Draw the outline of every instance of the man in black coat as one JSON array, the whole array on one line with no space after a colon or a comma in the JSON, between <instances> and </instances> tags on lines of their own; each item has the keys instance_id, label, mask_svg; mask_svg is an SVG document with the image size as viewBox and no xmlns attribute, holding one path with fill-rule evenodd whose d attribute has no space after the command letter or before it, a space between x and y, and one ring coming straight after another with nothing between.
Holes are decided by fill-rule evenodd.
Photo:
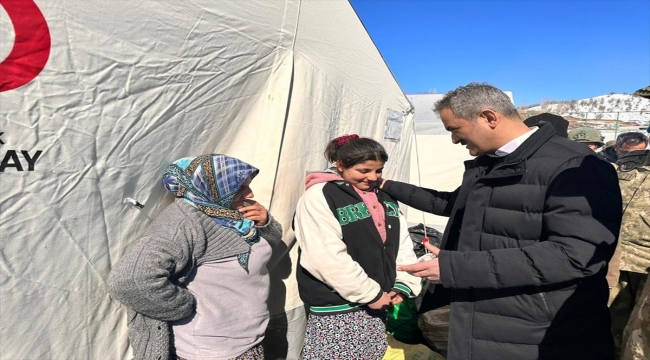
<instances>
[{"instance_id":1,"label":"man in black coat","mask_svg":"<svg viewBox=\"0 0 650 360\"><path fill-rule=\"evenodd\" d=\"M551 124L542 122L530 129L522 121L516 109L503 92L489 85L472 83L448 93L435 107L454 143L464 145L476 159L467 162L461 187L452 192L437 191L388 180L379 185L383 190L401 202L423 211L450 217L440 249L428 247L438 257L428 261L401 267L403 271L428 279L436 285L435 292L424 301L451 305L448 353L448 360L613 359L613 348L608 307L607 264L615 249L622 216L621 195L615 170L612 166L585 146L557 136Z\"/></svg>"}]
</instances>

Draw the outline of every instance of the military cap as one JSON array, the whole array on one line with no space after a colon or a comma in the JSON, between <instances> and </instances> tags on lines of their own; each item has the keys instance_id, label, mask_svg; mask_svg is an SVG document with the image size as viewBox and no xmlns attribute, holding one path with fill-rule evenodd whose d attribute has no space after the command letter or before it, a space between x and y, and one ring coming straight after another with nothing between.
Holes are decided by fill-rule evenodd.
<instances>
[{"instance_id":1,"label":"military cap","mask_svg":"<svg viewBox=\"0 0 650 360\"><path fill-rule=\"evenodd\" d=\"M569 131L568 136L569 139L577 142L590 143L596 143L600 147L604 145L604 138L598 129L588 127L580 127Z\"/></svg>"}]
</instances>

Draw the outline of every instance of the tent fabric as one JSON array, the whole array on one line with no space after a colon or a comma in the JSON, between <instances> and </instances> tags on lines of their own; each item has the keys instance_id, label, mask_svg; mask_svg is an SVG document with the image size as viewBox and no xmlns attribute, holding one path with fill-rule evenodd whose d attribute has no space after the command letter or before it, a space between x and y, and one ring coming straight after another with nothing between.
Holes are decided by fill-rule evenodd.
<instances>
[{"instance_id":1,"label":"tent fabric","mask_svg":"<svg viewBox=\"0 0 650 360\"><path fill-rule=\"evenodd\" d=\"M433 111L434 104L445 96L443 94L416 94L407 96L414 107L415 140L411 147L410 162L409 182L427 188L443 191L453 191L461 184L464 167L463 162L472 158L464 147L452 143L449 133L444 127L437 113ZM409 225L424 223L442 232L446 226L448 218L422 212L415 209L409 208L406 214Z\"/></svg>"},{"instance_id":2,"label":"tent fabric","mask_svg":"<svg viewBox=\"0 0 650 360\"><path fill-rule=\"evenodd\" d=\"M417 94L413 95L408 95L408 97L415 109L415 116L414 120L415 126L415 133L418 135L445 135L448 133L440 120L439 115L435 112L433 110L435 103L444 97L444 94Z\"/></svg>"},{"instance_id":3,"label":"tent fabric","mask_svg":"<svg viewBox=\"0 0 650 360\"><path fill-rule=\"evenodd\" d=\"M140 2L34 0L46 22L51 45L46 65L28 84L0 91L0 154L4 156L0 185L0 310L2 359L116 359L129 357L124 308L109 298L105 282L112 265L144 231L152 219L173 200L165 191L160 180L166 166L178 158L206 153L224 153L252 164L261 170L252 184L257 200L266 205L284 226L287 256L277 260L271 307L274 313L301 306L292 272L296 259L291 223L294 207L302 191L305 171L327 167L322 152L329 138L350 132L378 139L387 147L390 158L385 170L386 177L408 181L413 124L412 106L402 92L347 0L223 1L197 0L190 2L144 0ZM0 59L7 56L14 42L31 41L15 34L11 14L0 12ZM401 140L383 140L387 116L394 111L403 114ZM125 201L128 197L145 206L141 210ZM38 150L42 153L32 165L28 166Z\"/></svg>"},{"instance_id":4,"label":"tent fabric","mask_svg":"<svg viewBox=\"0 0 650 360\"><path fill-rule=\"evenodd\" d=\"M416 141L412 146L410 174L409 182L427 188L443 191L453 191L461 184L464 171L464 162L473 158L465 147L451 142L451 135L417 135ZM423 223L434 228L443 233L449 218L422 212L410 207L406 215L409 225ZM416 155L416 144L418 153Z\"/></svg>"}]
</instances>

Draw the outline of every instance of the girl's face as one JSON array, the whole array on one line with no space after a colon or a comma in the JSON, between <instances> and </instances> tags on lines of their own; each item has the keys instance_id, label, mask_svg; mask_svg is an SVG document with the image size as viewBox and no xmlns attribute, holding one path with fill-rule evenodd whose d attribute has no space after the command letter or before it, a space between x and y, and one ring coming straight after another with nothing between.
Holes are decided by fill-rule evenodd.
<instances>
[{"instance_id":1,"label":"girl's face","mask_svg":"<svg viewBox=\"0 0 650 360\"><path fill-rule=\"evenodd\" d=\"M348 168L343 167L341 163L337 161L337 167L339 172L343 178L345 180L360 190L367 191L374 188L375 182L381 177L385 162L373 160L369 160L354 165Z\"/></svg>"},{"instance_id":2,"label":"girl's face","mask_svg":"<svg viewBox=\"0 0 650 360\"><path fill-rule=\"evenodd\" d=\"M245 199L249 199L254 197L254 194L250 186L252 179L250 176L244 183L235 195L231 204L230 209L236 210L247 205L243 203Z\"/></svg>"}]
</instances>

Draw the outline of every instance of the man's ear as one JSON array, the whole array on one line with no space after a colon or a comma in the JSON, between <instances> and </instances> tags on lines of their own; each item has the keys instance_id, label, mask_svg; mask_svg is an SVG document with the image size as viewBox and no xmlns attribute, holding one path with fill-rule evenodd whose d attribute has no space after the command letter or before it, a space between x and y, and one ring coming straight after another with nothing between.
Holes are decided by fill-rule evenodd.
<instances>
[{"instance_id":1,"label":"man's ear","mask_svg":"<svg viewBox=\"0 0 650 360\"><path fill-rule=\"evenodd\" d=\"M486 109L481 112L480 117L484 118L490 128L495 129L499 121L498 115L495 111L488 109Z\"/></svg>"}]
</instances>

